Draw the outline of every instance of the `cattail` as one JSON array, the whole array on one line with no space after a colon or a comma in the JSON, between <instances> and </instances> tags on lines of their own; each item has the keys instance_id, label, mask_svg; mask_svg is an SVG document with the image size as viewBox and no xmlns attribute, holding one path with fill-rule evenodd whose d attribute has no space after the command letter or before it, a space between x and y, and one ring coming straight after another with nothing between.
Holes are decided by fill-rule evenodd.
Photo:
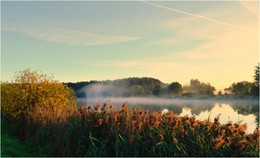
<instances>
[{"instance_id":1,"label":"cattail","mask_svg":"<svg viewBox=\"0 0 260 158\"><path fill-rule=\"evenodd\" d=\"M220 146L225 142L220 136L219 138L217 138L214 140L212 145L213 149L217 149L221 147Z\"/></svg>"},{"instance_id":2,"label":"cattail","mask_svg":"<svg viewBox=\"0 0 260 158\"><path fill-rule=\"evenodd\" d=\"M138 130L141 130L143 125L142 121L141 123L140 121L138 125Z\"/></svg>"},{"instance_id":3,"label":"cattail","mask_svg":"<svg viewBox=\"0 0 260 158\"><path fill-rule=\"evenodd\" d=\"M164 138L163 134L160 134L159 136L159 140L162 141Z\"/></svg>"},{"instance_id":4,"label":"cattail","mask_svg":"<svg viewBox=\"0 0 260 158\"><path fill-rule=\"evenodd\" d=\"M231 137L226 137L226 141L227 145L230 145L231 143Z\"/></svg>"},{"instance_id":5,"label":"cattail","mask_svg":"<svg viewBox=\"0 0 260 158\"><path fill-rule=\"evenodd\" d=\"M178 118L175 123L174 128L177 128L178 127L180 123L180 119Z\"/></svg>"},{"instance_id":6,"label":"cattail","mask_svg":"<svg viewBox=\"0 0 260 158\"><path fill-rule=\"evenodd\" d=\"M138 116L133 116L133 120L137 120L138 118Z\"/></svg>"},{"instance_id":7,"label":"cattail","mask_svg":"<svg viewBox=\"0 0 260 158\"><path fill-rule=\"evenodd\" d=\"M154 124L155 127L159 126L160 122L156 120Z\"/></svg>"},{"instance_id":8,"label":"cattail","mask_svg":"<svg viewBox=\"0 0 260 158\"><path fill-rule=\"evenodd\" d=\"M127 109L127 104L129 103L125 102L122 106L122 109Z\"/></svg>"},{"instance_id":9,"label":"cattail","mask_svg":"<svg viewBox=\"0 0 260 158\"><path fill-rule=\"evenodd\" d=\"M141 117L144 113L144 111L140 111L139 114Z\"/></svg>"},{"instance_id":10,"label":"cattail","mask_svg":"<svg viewBox=\"0 0 260 158\"><path fill-rule=\"evenodd\" d=\"M136 124L136 121L134 120L132 120L131 125L133 128Z\"/></svg>"},{"instance_id":11,"label":"cattail","mask_svg":"<svg viewBox=\"0 0 260 158\"><path fill-rule=\"evenodd\" d=\"M103 121L103 119L100 119L97 121L99 125L102 125Z\"/></svg>"},{"instance_id":12,"label":"cattail","mask_svg":"<svg viewBox=\"0 0 260 158\"><path fill-rule=\"evenodd\" d=\"M239 150L237 151L242 151L249 143L248 144L247 140L244 139L242 140L237 144L234 146Z\"/></svg>"},{"instance_id":13,"label":"cattail","mask_svg":"<svg viewBox=\"0 0 260 158\"><path fill-rule=\"evenodd\" d=\"M220 114L215 118L214 119L214 123L219 123L220 121L220 115L222 114Z\"/></svg>"},{"instance_id":14,"label":"cattail","mask_svg":"<svg viewBox=\"0 0 260 158\"><path fill-rule=\"evenodd\" d=\"M178 143L178 140L176 138L172 138L172 143Z\"/></svg>"},{"instance_id":15,"label":"cattail","mask_svg":"<svg viewBox=\"0 0 260 158\"><path fill-rule=\"evenodd\" d=\"M100 108L100 104L98 102L95 107L95 110L98 110Z\"/></svg>"},{"instance_id":16,"label":"cattail","mask_svg":"<svg viewBox=\"0 0 260 158\"><path fill-rule=\"evenodd\" d=\"M145 124L148 120L148 117L146 115L143 119L143 121Z\"/></svg>"},{"instance_id":17,"label":"cattail","mask_svg":"<svg viewBox=\"0 0 260 158\"><path fill-rule=\"evenodd\" d=\"M114 116L114 119L116 123L118 119L118 114L117 112Z\"/></svg>"},{"instance_id":18,"label":"cattail","mask_svg":"<svg viewBox=\"0 0 260 158\"><path fill-rule=\"evenodd\" d=\"M222 138L225 134L226 130L224 129L223 130L222 128L221 133Z\"/></svg>"},{"instance_id":19,"label":"cattail","mask_svg":"<svg viewBox=\"0 0 260 158\"><path fill-rule=\"evenodd\" d=\"M104 109L107 105L107 103L104 103L103 106Z\"/></svg>"},{"instance_id":20,"label":"cattail","mask_svg":"<svg viewBox=\"0 0 260 158\"><path fill-rule=\"evenodd\" d=\"M109 116L107 116L106 116L105 121L107 124L109 120Z\"/></svg>"},{"instance_id":21,"label":"cattail","mask_svg":"<svg viewBox=\"0 0 260 158\"><path fill-rule=\"evenodd\" d=\"M247 130L247 123L243 124L241 127L240 125L240 129L244 132Z\"/></svg>"},{"instance_id":22,"label":"cattail","mask_svg":"<svg viewBox=\"0 0 260 158\"><path fill-rule=\"evenodd\" d=\"M232 122L230 121L226 124L227 128L231 128L232 126Z\"/></svg>"},{"instance_id":23,"label":"cattail","mask_svg":"<svg viewBox=\"0 0 260 158\"><path fill-rule=\"evenodd\" d=\"M123 128L125 132L129 129L129 126L127 125L126 124Z\"/></svg>"},{"instance_id":24,"label":"cattail","mask_svg":"<svg viewBox=\"0 0 260 158\"><path fill-rule=\"evenodd\" d=\"M260 138L260 127L257 127L253 133L253 138L258 140L259 142Z\"/></svg>"},{"instance_id":25,"label":"cattail","mask_svg":"<svg viewBox=\"0 0 260 158\"><path fill-rule=\"evenodd\" d=\"M134 135L131 135L129 139L129 142L132 143L134 141L135 137Z\"/></svg>"}]
</instances>

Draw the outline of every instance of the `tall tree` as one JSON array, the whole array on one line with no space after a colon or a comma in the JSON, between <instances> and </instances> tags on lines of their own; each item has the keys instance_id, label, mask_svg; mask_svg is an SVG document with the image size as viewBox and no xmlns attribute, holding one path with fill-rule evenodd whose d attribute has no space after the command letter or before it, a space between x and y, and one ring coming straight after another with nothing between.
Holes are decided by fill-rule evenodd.
<instances>
[{"instance_id":1,"label":"tall tree","mask_svg":"<svg viewBox=\"0 0 260 158\"><path fill-rule=\"evenodd\" d=\"M255 82L258 86L259 88L259 74L260 64L259 62L257 66L255 66L255 70L254 79Z\"/></svg>"},{"instance_id":2,"label":"tall tree","mask_svg":"<svg viewBox=\"0 0 260 158\"><path fill-rule=\"evenodd\" d=\"M230 86L229 90L230 89L233 94L244 95L250 95L252 86L252 83L247 81L243 81L241 82L234 83Z\"/></svg>"},{"instance_id":3,"label":"tall tree","mask_svg":"<svg viewBox=\"0 0 260 158\"><path fill-rule=\"evenodd\" d=\"M160 85L156 85L153 90L153 95L157 96L160 95L162 89Z\"/></svg>"},{"instance_id":4,"label":"tall tree","mask_svg":"<svg viewBox=\"0 0 260 158\"><path fill-rule=\"evenodd\" d=\"M197 95L213 95L215 90L215 87L212 86L208 83L201 82L197 79L191 79L190 84L183 87L183 90L187 93L189 93Z\"/></svg>"},{"instance_id":5,"label":"tall tree","mask_svg":"<svg viewBox=\"0 0 260 158\"><path fill-rule=\"evenodd\" d=\"M180 83L176 82L172 82L167 88L168 90L168 94L173 95L180 95L182 92L182 85Z\"/></svg>"},{"instance_id":6,"label":"tall tree","mask_svg":"<svg viewBox=\"0 0 260 158\"><path fill-rule=\"evenodd\" d=\"M252 95L259 96L259 74L260 64L259 62L257 66L255 66L255 70L254 74L255 72L254 77L254 84L252 84L251 93Z\"/></svg>"}]
</instances>

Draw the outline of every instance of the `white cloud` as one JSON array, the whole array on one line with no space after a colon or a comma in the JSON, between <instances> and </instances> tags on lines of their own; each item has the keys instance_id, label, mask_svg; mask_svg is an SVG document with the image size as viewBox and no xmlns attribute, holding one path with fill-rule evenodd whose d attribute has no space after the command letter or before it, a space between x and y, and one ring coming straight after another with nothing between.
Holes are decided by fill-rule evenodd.
<instances>
[{"instance_id":1,"label":"white cloud","mask_svg":"<svg viewBox=\"0 0 260 158\"><path fill-rule=\"evenodd\" d=\"M127 36L113 35L105 35L74 30L55 28L21 28L11 27L6 26L1 30L4 31L12 31L21 33L30 37L50 42L67 44L70 45L104 45L118 43L134 41L135 40L140 39L140 37Z\"/></svg>"}]
</instances>

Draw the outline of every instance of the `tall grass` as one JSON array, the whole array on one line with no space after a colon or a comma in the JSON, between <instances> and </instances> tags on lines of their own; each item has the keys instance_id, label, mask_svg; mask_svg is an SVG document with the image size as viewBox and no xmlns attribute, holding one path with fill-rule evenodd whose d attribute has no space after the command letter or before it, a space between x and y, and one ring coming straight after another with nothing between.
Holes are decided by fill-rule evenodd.
<instances>
[{"instance_id":1,"label":"tall grass","mask_svg":"<svg viewBox=\"0 0 260 158\"><path fill-rule=\"evenodd\" d=\"M159 112L150 112L134 108L130 109L127 103L124 103L120 109L114 109L112 104L106 103L103 105L97 104L94 106L82 106L78 109L62 109L59 113L45 109L38 109L29 114L26 131L30 137L26 137L26 142L31 142L31 146L43 147L45 151L46 156L171 156L242 156L259 156L259 129L258 127L253 134L246 134L247 125L245 124L228 122L227 124L220 124L218 116L212 123L208 120L200 121L193 117L182 117L172 112L163 113ZM33 156L40 156L38 155L30 155Z\"/></svg>"}]
</instances>

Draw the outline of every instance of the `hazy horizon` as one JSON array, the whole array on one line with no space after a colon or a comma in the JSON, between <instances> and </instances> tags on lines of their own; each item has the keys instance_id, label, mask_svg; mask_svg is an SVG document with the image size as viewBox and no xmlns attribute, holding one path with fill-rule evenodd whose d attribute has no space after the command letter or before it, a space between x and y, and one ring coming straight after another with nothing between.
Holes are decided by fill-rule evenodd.
<instances>
[{"instance_id":1,"label":"hazy horizon","mask_svg":"<svg viewBox=\"0 0 260 158\"><path fill-rule=\"evenodd\" d=\"M115 2L88 1L68 2L11 2L3 1L1 5L1 41L2 45L1 58L1 81L11 80L15 72L28 68L41 71L47 74L54 74L55 79L64 82L75 82L97 80L111 80L132 77L150 77L158 79L164 83L170 83L176 81L184 85L189 83L190 79L198 79L203 82L208 82L218 90L229 87L233 82L248 81L253 81L254 69L259 60L259 1L171 1L145 2L141 1Z\"/></svg>"}]
</instances>

